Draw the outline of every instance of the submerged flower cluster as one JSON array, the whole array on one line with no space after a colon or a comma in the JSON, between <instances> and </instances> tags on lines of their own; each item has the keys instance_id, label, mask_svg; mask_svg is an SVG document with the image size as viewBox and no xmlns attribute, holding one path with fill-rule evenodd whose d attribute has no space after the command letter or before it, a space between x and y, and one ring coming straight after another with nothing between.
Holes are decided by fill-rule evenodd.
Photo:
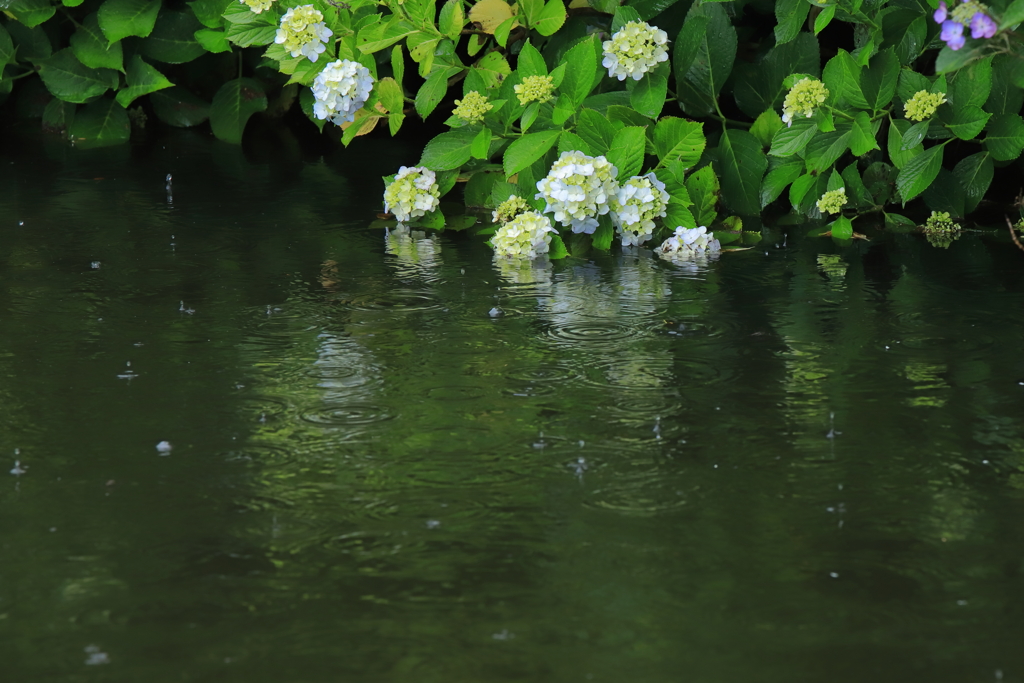
<instances>
[{"instance_id":1,"label":"submerged flower cluster","mask_svg":"<svg viewBox=\"0 0 1024 683\"><path fill-rule=\"evenodd\" d=\"M825 192L822 196L816 203L818 210L823 214L837 214L841 212L848 200L846 195L845 188L838 188L840 189Z\"/></svg>"},{"instance_id":2,"label":"submerged flower cluster","mask_svg":"<svg viewBox=\"0 0 1024 683\"><path fill-rule=\"evenodd\" d=\"M392 182L387 187L384 194L385 210L393 214L401 224L413 218L420 217L435 210L439 204L439 189L434 172L424 167L408 167L402 166Z\"/></svg>"},{"instance_id":3,"label":"submerged flower cluster","mask_svg":"<svg viewBox=\"0 0 1024 683\"><path fill-rule=\"evenodd\" d=\"M617 193L616 177L618 170L604 156L590 157L578 151L564 151L552 166L547 176L537 183L538 192L534 198L546 200L545 213L554 213L555 220L565 226L571 226L574 233L593 233L599 224L595 216L608 214L610 207L610 202Z\"/></svg>"},{"instance_id":4,"label":"submerged flower cluster","mask_svg":"<svg viewBox=\"0 0 1024 683\"><path fill-rule=\"evenodd\" d=\"M960 226L953 220L948 212L939 212L933 211L922 228L927 232L955 232L960 230Z\"/></svg>"},{"instance_id":5,"label":"submerged flower cluster","mask_svg":"<svg viewBox=\"0 0 1024 683\"><path fill-rule=\"evenodd\" d=\"M481 94L477 91L470 91L460 100L455 101L456 107L453 112L455 116L467 123L480 123L484 117L493 107L486 96Z\"/></svg>"},{"instance_id":6,"label":"submerged flower cluster","mask_svg":"<svg viewBox=\"0 0 1024 683\"><path fill-rule=\"evenodd\" d=\"M665 189L665 183L658 180L653 172L643 176L634 176L621 185L616 195L611 201L611 217L620 235L623 246L639 246L651 238L655 226L654 219L666 215L669 196Z\"/></svg>"},{"instance_id":7,"label":"submerged flower cluster","mask_svg":"<svg viewBox=\"0 0 1024 683\"><path fill-rule=\"evenodd\" d=\"M524 106L532 102L537 102L542 103L552 99L554 90L553 80L550 75L533 75L525 77L521 83L514 86L514 91L520 103Z\"/></svg>"},{"instance_id":8,"label":"submerged flower cluster","mask_svg":"<svg viewBox=\"0 0 1024 683\"><path fill-rule=\"evenodd\" d=\"M639 81L645 73L654 69L658 63L668 60L667 45L669 41L666 32L641 21L630 21L612 36L610 40L604 41L602 66L608 69L608 75L622 81L629 77Z\"/></svg>"},{"instance_id":9,"label":"submerged flower cluster","mask_svg":"<svg viewBox=\"0 0 1024 683\"><path fill-rule=\"evenodd\" d=\"M945 1L943 0L933 15L934 21L942 26L940 37L950 49L955 51L961 49L965 45L964 29L966 25L970 26L972 39L983 39L991 38L998 32L998 24L987 14L988 8L976 0L970 0L962 2L951 10Z\"/></svg>"},{"instance_id":10,"label":"submerged flower cluster","mask_svg":"<svg viewBox=\"0 0 1024 683\"><path fill-rule=\"evenodd\" d=\"M496 256L502 257L532 259L548 252L552 234L557 232L552 226L550 220L542 214L534 211L530 211L521 214L514 219L499 228L491 240Z\"/></svg>"},{"instance_id":11,"label":"submerged flower cluster","mask_svg":"<svg viewBox=\"0 0 1024 683\"><path fill-rule=\"evenodd\" d=\"M829 91L820 80L808 78L803 78L792 87L784 100L782 120L790 127L795 115L802 115L809 118L813 115L815 110L819 105L823 104L829 95Z\"/></svg>"},{"instance_id":12,"label":"submerged flower cluster","mask_svg":"<svg viewBox=\"0 0 1024 683\"><path fill-rule=\"evenodd\" d=\"M905 117L910 120L920 122L931 117L940 105L947 102L945 98L945 93L930 93L924 89L914 94L904 105Z\"/></svg>"},{"instance_id":13,"label":"submerged flower cluster","mask_svg":"<svg viewBox=\"0 0 1024 683\"><path fill-rule=\"evenodd\" d=\"M511 221L523 213L531 210L530 205L521 197L517 195L510 195L508 199L501 203L492 214L493 222L505 224Z\"/></svg>"},{"instance_id":14,"label":"submerged flower cluster","mask_svg":"<svg viewBox=\"0 0 1024 683\"><path fill-rule=\"evenodd\" d=\"M363 107L373 87L373 79L368 69L360 64L349 60L338 60L327 65L315 78L311 89L315 99L313 107L314 116L322 120L327 119L338 125L353 121L356 112Z\"/></svg>"},{"instance_id":15,"label":"submerged flower cluster","mask_svg":"<svg viewBox=\"0 0 1024 683\"><path fill-rule=\"evenodd\" d=\"M716 253L722 249L718 240L703 226L688 229L680 226L676 228L674 234L664 241L655 251L660 257L671 260L684 260Z\"/></svg>"},{"instance_id":16,"label":"submerged flower cluster","mask_svg":"<svg viewBox=\"0 0 1024 683\"><path fill-rule=\"evenodd\" d=\"M240 3L247 5L252 12L256 14L259 14L269 9L273 4L275 0L239 0Z\"/></svg>"},{"instance_id":17,"label":"submerged flower cluster","mask_svg":"<svg viewBox=\"0 0 1024 683\"><path fill-rule=\"evenodd\" d=\"M304 56L316 63L318 56L326 50L325 42L333 35L333 31L325 26L323 14L312 5L305 5L297 7L289 8L283 16L276 34L275 43L283 45L285 49L289 51L292 57Z\"/></svg>"}]
</instances>

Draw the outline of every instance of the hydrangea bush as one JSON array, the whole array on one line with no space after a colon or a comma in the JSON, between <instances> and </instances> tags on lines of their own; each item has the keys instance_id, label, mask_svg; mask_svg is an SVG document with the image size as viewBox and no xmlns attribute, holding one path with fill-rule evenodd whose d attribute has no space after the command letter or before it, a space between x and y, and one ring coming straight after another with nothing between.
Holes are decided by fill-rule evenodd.
<instances>
[{"instance_id":1,"label":"hydrangea bush","mask_svg":"<svg viewBox=\"0 0 1024 683\"><path fill-rule=\"evenodd\" d=\"M396 221L449 230L474 228L490 238L499 226L477 226L478 215L499 214L506 225L533 211L551 222L549 257L626 246L661 244L684 231L709 225L722 245L756 242L738 219L771 210L841 241L876 228L910 229L934 211L960 223L981 204L1009 210L1018 188L992 183L997 171L1015 178L1024 146L1024 48L1017 29L1024 20L1024 0L950 0L850 2L798 0L711 2L704 0L345 0L204 0L165 4L158 0L65 0L59 6L34 0L0 0L0 98L81 147L123 143L148 116L178 127L207 124L218 139L240 144L250 118L298 107L326 136L348 146L359 136L401 133L412 116L446 126L385 183L385 206ZM514 195L522 204L498 209ZM212 73L225 80L209 90Z\"/></svg>"}]
</instances>

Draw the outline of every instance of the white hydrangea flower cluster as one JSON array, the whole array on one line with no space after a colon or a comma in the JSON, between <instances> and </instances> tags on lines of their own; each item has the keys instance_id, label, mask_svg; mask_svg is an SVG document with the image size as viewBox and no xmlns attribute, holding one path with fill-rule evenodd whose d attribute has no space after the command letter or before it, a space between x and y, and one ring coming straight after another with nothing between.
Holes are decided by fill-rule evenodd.
<instances>
[{"instance_id":1,"label":"white hydrangea flower cluster","mask_svg":"<svg viewBox=\"0 0 1024 683\"><path fill-rule=\"evenodd\" d=\"M439 204L439 189L434 172L424 167L408 167L402 166L392 183L388 185L384 193L385 211L393 214L401 224L413 218L420 217L435 210Z\"/></svg>"},{"instance_id":2,"label":"white hydrangea flower cluster","mask_svg":"<svg viewBox=\"0 0 1024 683\"><path fill-rule=\"evenodd\" d=\"M722 249L718 240L703 226L688 229L680 226L676 228L675 233L663 242L655 251L660 257L670 260L684 260L716 253Z\"/></svg>"},{"instance_id":3,"label":"white hydrangea flower cluster","mask_svg":"<svg viewBox=\"0 0 1024 683\"><path fill-rule=\"evenodd\" d=\"M269 9L273 4L275 0L239 0L240 3L247 5L252 12L256 14L259 14Z\"/></svg>"},{"instance_id":4,"label":"white hydrangea flower cluster","mask_svg":"<svg viewBox=\"0 0 1024 683\"><path fill-rule=\"evenodd\" d=\"M608 69L609 76L622 81L629 77L639 81L645 73L654 69L658 63L668 60L667 45L669 41L666 32L641 21L631 21L626 24L607 41L603 42L603 66Z\"/></svg>"},{"instance_id":5,"label":"white hydrangea flower cluster","mask_svg":"<svg viewBox=\"0 0 1024 683\"><path fill-rule=\"evenodd\" d=\"M653 172L642 176L634 176L621 185L616 196L611 202L611 216L621 238L622 246L639 246L651 238L655 226L654 219L666 216L669 195L665 190L665 184L657 179Z\"/></svg>"},{"instance_id":6,"label":"white hydrangea flower cluster","mask_svg":"<svg viewBox=\"0 0 1024 683\"><path fill-rule=\"evenodd\" d=\"M511 221L500 227L494 235L491 240L496 256L502 257L533 259L548 252L552 234L557 232L552 226L550 220L542 214L534 211L530 211L521 214Z\"/></svg>"},{"instance_id":7,"label":"white hydrangea flower cluster","mask_svg":"<svg viewBox=\"0 0 1024 683\"><path fill-rule=\"evenodd\" d=\"M306 5L297 7L289 8L282 17L275 39L275 43L283 45L290 53L293 58L302 55L315 63L320 55L326 48L325 42L333 35L333 31L325 26L323 14L312 5Z\"/></svg>"},{"instance_id":8,"label":"white hydrangea flower cluster","mask_svg":"<svg viewBox=\"0 0 1024 683\"><path fill-rule=\"evenodd\" d=\"M374 82L369 70L361 64L346 59L333 62L327 65L315 78L311 89L315 98L313 108L314 114L319 120L327 119L338 125L353 121L356 112L362 108L368 98Z\"/></svg>"},{"instance_id":9,"label":"white hydrangea flower cluster","mask_svg":"<svg viewBox=\"0 0 1024 683\"><path fill-rule=\"evenodd\" d=\"M565 226L571 226L574 233L592 234L598 226L596 216L607 214L610 210L610 201L617 194L618 188L616 181L618 169L602 156L590 157L578 151L564 151L552 166L548 175L537 183L538 192L534 198L546 200L545 213L554 213L555 220Z\"/></svg>"}]
</instances>

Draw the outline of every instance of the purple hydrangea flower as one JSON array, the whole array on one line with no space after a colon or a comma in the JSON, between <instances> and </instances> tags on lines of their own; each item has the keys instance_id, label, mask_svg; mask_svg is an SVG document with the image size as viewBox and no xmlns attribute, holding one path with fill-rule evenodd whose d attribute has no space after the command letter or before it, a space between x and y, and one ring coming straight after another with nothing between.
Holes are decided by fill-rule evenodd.
<instances>
[{"instance_id":1,"label":"purple hydrangea flower","mask_svg":"<svg viewBox=\"0 0 1024 683\"><path fill-rule=\"evenodd\" d=\"M942 22L942 29L940 37L947 45L950 49L956 51L963 47L965 43L965 39L963 35L963 25L957 22L950 20Z\"/></svg>"},{"instance_id":2,"label":"purple hydrangea flower","mask_svg":"<svg viewBox=\"0 0 1024 683\"><path fill-rule=\"evenodd\" d=\"M936 23L941 24L946 21L947 17L948 10L946 2L944 0L939 3L939 7L934 13L933 18Z\"/></svg>"},{"instance_id":3,"label":"purple hydrangea flower","mask_svg":"<svg viewBox=\"0 0 1024 683\"><path fill-rule=\"evenodd\" d=\"M976 39L985 38L991 38L996 34L998 27L992 18L982 12L978 12L973 15L970 23L972 38Z\"/></svg>"}]
</instances>

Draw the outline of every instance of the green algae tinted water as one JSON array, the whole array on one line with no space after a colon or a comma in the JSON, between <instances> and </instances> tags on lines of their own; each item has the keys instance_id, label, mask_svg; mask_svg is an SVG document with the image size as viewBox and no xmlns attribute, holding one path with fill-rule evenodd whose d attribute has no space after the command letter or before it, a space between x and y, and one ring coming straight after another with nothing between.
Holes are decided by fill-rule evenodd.
<instances>
[{"instance_id":1,"label":"green algae tinted water","mask_svg":"<svg viewBox=\"0 0 1024 683\"><path fill-rule=\"evenodd\" d=\"M380 203L379 176L416 160L415 150L377 146L310 160L288 151L261 156L182 134L152 147L91 151L7 147L0 160L0 671L12 682L458 682L1024 681L1024 258L1002 235L970 234L942 250L913 235L884 236L848 247L801 236L806 227L775 228L756 248L687 268L658 261L645 250L569 260L538 268L496 268L480 239L458 233L393 235L369 226Z\"/></svg>"}]
</instances>

